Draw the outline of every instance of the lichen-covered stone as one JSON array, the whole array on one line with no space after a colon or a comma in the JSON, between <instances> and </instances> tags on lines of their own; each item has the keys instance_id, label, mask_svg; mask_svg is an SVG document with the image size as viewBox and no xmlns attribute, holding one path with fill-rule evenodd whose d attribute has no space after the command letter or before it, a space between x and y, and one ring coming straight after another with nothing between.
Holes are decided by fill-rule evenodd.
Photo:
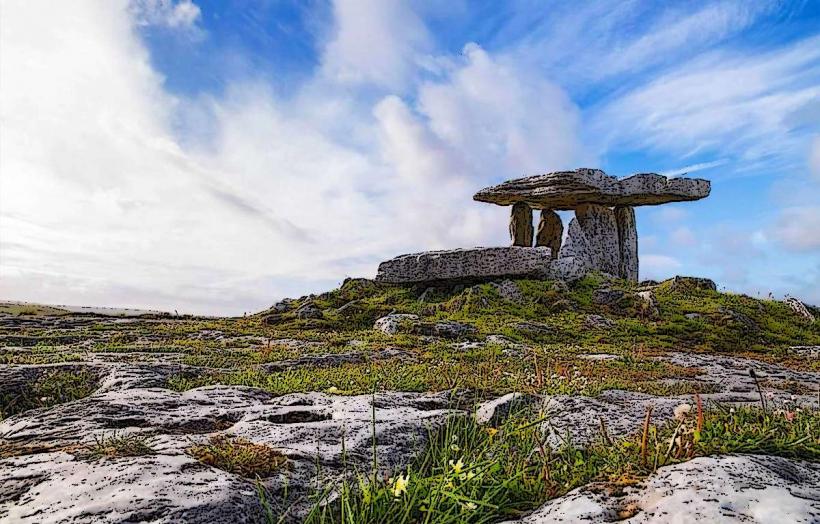
<instances>
[{"instance_id":1,"label":"lichen-covered stone","mask_svg":"<svg viewBox=\"0 0 820 524\"><path fill-rule=\"evenodd\" d=\"M614 211L607 207L591 204L586 204L578 207L575 212L576 217L585 237L589 254L593 268L605 273L615 276L619 275L620 257L620 249L618 229Z\"/></svg>"},{"instance_id":2,"label":"lichen-covered stone","mask_svg":"<svg viewBox=\"0 0 820 524\"><path fill-rule=\"evenodd\" d=\"M820 510L820 499L817 487L820 483L820 464L771 456L739 455L710 457L699 457L687 462L663 467L636 486L628 488L618 497L606 490L583 487L548 502L532 514L516 522L520 524L546 524L584 522L600 524L616 521L649 524L665 524L673 522L748 523L777 523L816 524Z\"/></svg>"},{"instance_id":3,"label":"lichen-covered stone","mask_svg":"<svg viewBox=\"0 0 820 524\"><path fill-rule=\"evenodd\" d=\"M551 210L542 210L540 214L540 218L535 243L536 246L541 246L550 247L553 259L557 259L561 246L563 231L563 225L561 219L558 214Z\"/></svg>"},{"instance_id":4,"label":"lichen-covered stone","mask_svg":"<svg viewBox=\"0 0 820 524\"><path fill-rule=\"evenodd\" d=\"M549 273L551 258L549 247L496 247L488 248L460 249L444 251L433 251L414 254L403 255L381 263L376 276L377 281L388 283L413 283L482 280L507 277L526 278L545 278Z\"/></svg>"},{"instance_id":5,"label":"lichen-covered stone","mask_svg":"<svg viewBox=\"0 0 820 524\"><path fill-rule=\"evenodd\" d=\"M526 204L522 202L518 202L512 206L511 215L509 226L510 235L513 246L527 247L531 247L533 243L532 209Z\"/></svg>"},{"instance_id":6,"label":"lichen-covered stone","mask_svg":"<svg viewBox=\"0 0 820 524\"><path fill-rule=\"evenodd\" d=\"M614 210L618 234L620 250L619 271L618 276L629 281L637 282L639 275L638 242L635 214L634 208L626 206L617 206Z\"/></svg>"},{"instance_id":7,"label":"lichen-covered stone","mask_svg":"<svg viewBox=\"0 0 820 524\"><path fill-rule=\"evenodd\" d=\"M576 218L572 218L568 226L567 237L560 250L558 259L554 261L551 267L551 274L552 278L568 281L573 281L581 278L594 268L592 259L587 240L585 234Z\"/></svg>"},{"instance_id":8,"label":"lichen-covered stone","mask_svg":"<svg viewBox=\"0 0 820 524\"><path fill-rule=\"evenodd\" d=\"M790 307L793 311L805 320L809 322L815 322L815 317L809 310L801 301L796 298L792 297L788 297L784 299L784 303Z\"/></svg>"},{"instance_id":9,"label":"lichen-covered stone","mask_svg":"<svg viewBox=\"0 0 820 524\"><path fill-rule=\"evenodd\" d=\"M657 174L638 174L622 179L610 176L598 169L581 168L574 171L557 172L511 180L496 186L485 188L474 195L474 200L502 205L511 205L521 201L536 209L546 209L569 210L585 204L594 204L612 206L627 206L654 205L672 202L697 200L707 197L710 192L710 182L702 179L676 178L671 179Z\"/></svg>"}]
</instances>

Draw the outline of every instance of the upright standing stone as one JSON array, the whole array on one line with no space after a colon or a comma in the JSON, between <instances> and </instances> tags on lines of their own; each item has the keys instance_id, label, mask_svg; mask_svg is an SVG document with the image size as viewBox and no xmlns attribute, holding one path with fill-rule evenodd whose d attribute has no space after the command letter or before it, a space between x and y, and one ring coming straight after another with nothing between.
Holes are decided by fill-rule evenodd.
<instances>
[{"instance_id":1,"label":"upright standing stone","mask_svg":"<svg viewBox=\"0 0 820 524\"><path fill-rule=\"evenodd\" d=\"M620 255L619 276L624 279L637 282L639 274L638 241L634 208L627 206L617 206L614 210L617 225L620 248Z\"/></svg>"},{"instance_id":2,"label":"upright standing stone","mask_svg":"<svg viewBox=\"0 0 820 524\"><path fill-rule=\"evenodd\" d=\"M620 274L620 248L617 224L614 211L607 207L594 204L585 204L576 208L575 214L586 238L593 268L605 273L616 276Z\"/></svg>"},{"instance_id":3,"label":"upright standing stone","mask_svg":"<svg viewBox=\"0 0 820 524\"><path fill-rule=\"evenodd\" d=\"M563 280L572 281L581 278L593 268L586 237L578 222L577 218L572 218L568 225L567 232L567 239L560 248L559 257L553 264L551 268L551 277Z\"/></svg>"},{"instance_id":4,"label":"upright standing stone","mask_svg":"<svg viewBox=\"0 0 820 524\"><path fill-rule=\"evenodd\" d=\"M563 225L561 219L557 213L548 209L543 209L540 214L540 219L537 231L535 243L536 247L541 246L545 246L551 248L551 255L552 259L557 259L561 247L561 243L563 232Z\"/></svg>"},{"instance_id":5,"label":"upright standing stone","mask_svg":"<svg viewBox=\"0 0 820 524\"><path fill-rule=\"evenodd\" d=\"M532 209L525 202L517 202L512 207L510 223L510 234L513 246L532 247L533 241Z\"/></svg>"}]
</instances>

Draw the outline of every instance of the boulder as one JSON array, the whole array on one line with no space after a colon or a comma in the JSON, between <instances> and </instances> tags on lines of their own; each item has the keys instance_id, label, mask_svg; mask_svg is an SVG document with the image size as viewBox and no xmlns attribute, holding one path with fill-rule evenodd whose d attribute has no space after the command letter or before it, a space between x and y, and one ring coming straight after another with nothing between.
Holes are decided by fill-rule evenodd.
<instances>
[{"instance_id":1,"label":"boulder","mask_svg":"<svg viewBox=\"0 0 820 524\"><path fill-rule=\"evenodd\" d=\"M485 188L474 195L473 200L501 205L512 205L518 202L526 202L531 208L542 209L571 210L585 204L594 204L612 206L629 206L652 205L674 202L699 200L708 196L710 192L710 182L702 179L678 178L669 178L653 173L632 175L623 179L611 176L598 169L581 168L574 171L557 172L511 180L496 186Z\"/></svg>"},{"instance_id":2,"label":"boulder","mask_svg":"<svg viewBox=\"0 0 820 524\"><path fill-rule=\"evenodd\" d=\"M517 412L531 407L539 403L539 397L533 395L516 392L512 392L498 398L484 402L477 409L475 415L476 421L480 424L488 425L496 427L504 423L509 417Z\"/></svg>"},{"instance_id":3,"label":"boulder","mask_svg":"<svg viewBox=\"0 0 820 524\"><path fill-rule=\"evenodd\" d=\"M557 259L561 247L563 232L563 225L561 219L555 211L546 209L541 211L539 223L535 243L536 246L543 246L551 248L552 259Z\"/></svg>"},{"instance_id":4,"label":"boulder","mask_svg":"<svg viewBox=\"0 0 820 524\"><path fill-rule=\"evenodd\" d=\"M657 318L660 314L660 310L658 302L652 290L638 292L637 295L642 301L643 307L643 311L646 317L653 318Z\"/></svg>"},{"instance_id":5,"label":"boulder","mask_svg":"<svg viewBox=\"0 0 820 524\"><path fill-rule=\"evenodd\" d=\"M433 251L414 254L403 255L381 263L376 277L376 281L395 284L410 283L428 283L489 280L499 278L544 278L549 274L551 259L549 247L495 247L489 248L459 249L443 251Z\"/></svg>"},{"instance_id":6,"label":"boulder","mask_svg":"<svg viewBox=\"0 0 820 524\"><path fill-rule=\"evenodd\" d=\"M616 326L615 322L601 315L594 314L590 314L585 317L584 323L584 327L588 329L594 329L607 330L611 329Z\"/></svg>"},{"instance_id":7,"label":"boulder","mask_svg":"<svg viewBox=\"0 0 820 524\"><path fill-rule=\"evenodd\" d=\"M500 282L492 282L490 284L496 291L501 298L508 301L519 304L524 302L524 297L520 289L516 283L510 280L504 280Z\"/></svg>"},{"instance_id":8,"label":"boulder","mask_svg":"<svg viewBox=\"0 0 820 524\"><path fill-rule=\"evenodd\" d=\"M805 524L816 523L820 510L817 488L820 483L820 464L771 456L741 455L727 455L708 457L699 457L684 463L662 467L638 485L628 488L619 494L593 485L576 489L561 497L549 501L529 516L515 522L521 524L546 524L576 522L602 523L626 520L648 524L664 524L672 522L734 522L767 523L784 522Z\"/></svg>"},{"instance_id":9,"label":"boulder","mask_svg":"<svg viewBox=\"0 0 820 524\"><path fill-rule=\"evenodd\" d=\"M302 319L320 319L324 317L322 312L313 302L307 302L302 305L296 309L295 314L297 318Z\"/></svg>"},{"instance_id":10,"label":"boulder","mask_svg":"<svg viewBox=\"0 0 820 524\"><path fill-rule=\"evenodd\" d=\"M618 277L637 283L639 274L638 241L635 214L634 208L626 206L617 206L614 210L618 233L620 252Z\"/></svg>"},{"instance_id":11,"label":"boulder","mask_svg":"<svg viewBox=\"0 0 820 524\"><path fill-rule=\"evenodd\" d=\"M809 310L801 301L796 298L792 297L785 297L784 303L798 315L808 322L815 322L815 317Z\"/></svg>"},{"instance_id":12,"label":"boulder","mask_svg":"<svg viewBox=\"0 0 820 524\"><path fill-rule=\"evenodd\" d=\"M585 237L593 268L610 275L617 276L620 271L620 247L618 229L614 211L607 207L591 204L585 204L578 207L575 212L576 217Z\"/></svg>"},{"instance_id":13,"label":"boulder","mask_svg":"<svg viewBox=\"0 0 820 524\"><path fill-rule=\"evenodd\" d=\"M619 290L615 290L608 288L600 288L593 291L592 296L592 302L598 305L613 306L617 306L620 301L626 296L626 292Z\"/></svg>"},{"instance_id":14,"label":"boulder","mask_svg":"<svg viewBox=\"0 0 820 524\"><path fill-rule=\"evenodd\" d=\"M533 245L532 209L526 204L522 202L518 202L512 206L509 228L511 238L513 246L530 247Z\"/></svg>"},{"instance_id":15,"label":"boulder","mask_svg":"<svg viewBox=\"0 0 820 524\"><path fill-rule=\"evenodd\" d=\"M420 322L418 315L410 314L390 314L376 320L373 327L377 330L391 336L403 332L408 332L412 331L413 327L419 324Z\"/></svg>"},{"instance_id":16,"label":"boulder","mask_svg":"<svg viewBox=\"0 0 820 524\"><path fill-rule=\"evenodd\" d=\"M697 290L705 290L716 291L716 285L714 281L706 278L694 277L676 276L671 279L669 290L678 293L686 293Z\"/></svg>"}]
</instances>

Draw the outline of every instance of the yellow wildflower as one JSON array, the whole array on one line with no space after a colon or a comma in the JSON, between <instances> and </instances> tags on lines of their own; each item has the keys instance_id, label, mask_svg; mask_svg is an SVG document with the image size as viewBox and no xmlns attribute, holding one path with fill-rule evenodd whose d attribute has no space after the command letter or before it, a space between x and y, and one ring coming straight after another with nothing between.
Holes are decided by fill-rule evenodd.
<instances>
[{"instance_id":1,"label":"yellow wildflower","mask_svg":"<svg viewBox=\"0 0 820 524\"><path fill-rule=\"evenodd\" d=\"M407 492L407 487L409 483L410 477L408 472L407 477L403 474L399 474L394 483L392 490L394 496L398 497Z\"/></svg>"},{"instance_id":2,"label":"yellow wildflower","mask_svg":"<svg viewBox=\"0 0 820 524\"><path fill-rule=\"evenodd\" d=\"M460 457L456 463L452 460L449 461L449 464L453 470L456 475L460 475L462 472L464 466L463 462L461 458Z\"/></svg>"}]
</instances>

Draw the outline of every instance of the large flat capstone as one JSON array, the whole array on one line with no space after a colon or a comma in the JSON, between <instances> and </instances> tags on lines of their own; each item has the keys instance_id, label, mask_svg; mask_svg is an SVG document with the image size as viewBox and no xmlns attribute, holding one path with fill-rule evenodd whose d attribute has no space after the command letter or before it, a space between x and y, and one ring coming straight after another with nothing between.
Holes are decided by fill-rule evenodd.
<instances>
[{"instance_id":1,"label":"large flat capstone","mask_svg":"<svg viewBox=\"0 0 820 524\"><path fill-rule=\"evenodd\" d=\"M551 251L548 247L514 247L499 247L446 250L403 255L381 263L376 276L377 281L400 284L426 282L471 280L502 277L537 278L544 278L550 273Z\"/></svg>"},{"instance_id":2,"label":"large flat capstone","mask_svg":"<svg viewBox=\"0 0 820 524\"><path fill-rule=\"evenodd\" d=\"M669 178L655 173L637 174L621 179L607 175L603 170L582 168L574 171L557 172L511 180L496 186L485 188L474 195L474 200L502 205L512 205L519 202L523 202L536 209L570 210L585 204L595 204L607 206L628 206L655 205L673 202L698 200L709 196L711 186L709 180L688 178Z\"/></svg>"}]
</instances>

